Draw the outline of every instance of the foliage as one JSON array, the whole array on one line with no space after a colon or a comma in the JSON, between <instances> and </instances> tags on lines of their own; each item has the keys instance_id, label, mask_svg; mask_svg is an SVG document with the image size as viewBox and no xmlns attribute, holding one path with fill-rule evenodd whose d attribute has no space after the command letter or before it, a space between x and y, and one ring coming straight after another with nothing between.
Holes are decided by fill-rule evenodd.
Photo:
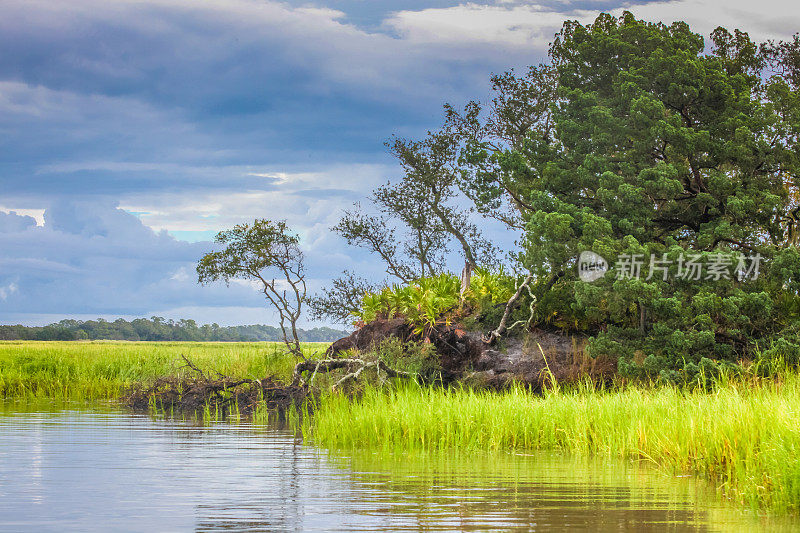
<instances>
[{"instance_id":1,"label":"foliage","mask_svg":"<svg viewBox=\"0 0 800 533\"><path fill-rule=\"evenodd\" d=\"M446 129L440 132L431 132L421 141L395 138L387 144L391 152L398 160L404 171L403 179L394 184L388 184L375 190L374 198L408 226L424 223L431 232L439 236L444 250L448 241L455 240L461 248L463 259L472 268L496 263L496 251L493 245L483 237L477 225L470 218L470 212L454 202L458 195L458 175L453 165L458 148L458 135Z\"/></svg>"},{"instance_id":2,"label":"foliage","mask_svg":"<svg viewBox=\"0 0 800 533\"><path fill-rule=\"evenodd\" d=\"M474 270L470 282L470 288L468 296L479 303L484 303L495 304L508 301L514 291L513 277L509 275L501 266L495 271L479 267Z\"/></svg>"},{"instance_id":3,"label":"foliage","mask_svg":"<svg viewBox=\"0 0 800 533\"><path fill-rule=\"evenodd\" d=\"M362 322L366 323L379 319L405 318L415 329L416 333L423 334L428 332L440 322L449 323L453 312L459 304L460 280L451 274L441 274L434 277L421 278L406 285L394 285L384 288L379 292L368 293L363 297L361 309L357 311L356 317Z\"/></svg>"},{"instance_id":4,"label":"foliage","mask_svg":"<svg viewBox=\"0 0 800 533\"><path fill-rule=\"evenodd\" d=\"M392 368L420 376L424 380L432 380L441 369L439 358L431 343L417 342L404 342L396 338L389 338L376 347L374 356L378 358Z\"/></svg>"},{"instance_id":5,"label":"foliage","mask_svg":"<svg viewBox=\"0 0 800 533\"><path fill-rule=\"evenodd\" d=\"M360 247L378 255L385 265L386 273L399 280L405 282L429 272L437 271L441 268L443 244L436 234L428 231L429 226L424 218L405 228L404 238L398 238L398 229L389 221L391 217L370 215L363 212L360 205L356 204L352 210L346 211L343 217L332 230L344 238L348 244Z\"/></svg>"},{"instance_id":6,"label":"foliage","mask_svg":"<svg viewBox=\"0 0 800 533\"><path fill-rule=\"evenodd\" d=\"M480 315L484 310L492 310L505 303L514 291L514 278L501 269L494 272L479 267L471 278L469 290L461 298L461 281L453 274L441 274L437 276L422 278L404 285L396 284L365 294L358 310L353 313L360 323L367 323L377 319L405 318L415 329L418 334L425 334L438 324L449 324L456 319L461 319L470 314Z\"/></svg>"},{"instance_id":7,"label":"foliage","mask_svg":"<svg viewBox=\"0 0 800 533\"><path fill-rule=\"evenodd\" d=\"M374 292L376 288L373 284L349 271L344 271L341 276L332 280L331 285L309 299L310 316L311 320L321 320L328 319L335 323L344 324L351 324L354 314L359 310L363 298L367 293Z\"/></svg>"},{"instance_id":8,"label":"foliage","mask_svg":"<svg viewBox=\"0 0 800 533\"><path fill-rule=\"evenodd\" d=\"M386 145L397 159L405 174L395 183L391 182L375 189L370 196L371 202L381 214L377 216L366 213L359 204L348 210L338 224L332 228L350 244L364 248L377 255L384 263L387 274L403 283L442 273L445 269L446 258L452 242L457 243L466 264L472 268L498 264L496 248L482 234L472 215L473 209L464 207L460 201L459 174L455 167L460 135L454 131L446 130L439 132L431 132L421 141L394 138Z\"/></svg>"},{"instance_id":9,"label":"foliage","mask_svg":"<svg viewBox=\"0 0 800 533\"><path fill-rule=\"evenodd\" d=\"M251 224L240 224L230 230L217 233L214 242L225 246L222 250L209 252L201 258L196 267L199 282L205 284L220 280L228 283L234 279L242 279L259 283L263 294L278 313L284 342L291 353L303 359L297 326L306 297L306 287L303 254L299 247L299 237L293 234L284 221L274 222L258 218Z\"/></svg>"},{"instance_id":10,"label":"foliage","mask_svg":"<svg viewBox=\"0 0 800 533\"><path fill-rule=\"evenodd\" d=\"M45 326L38 327L17 325L0 325L0 340L76 341L81 340L169 341L213 342L238 342L281 341L282 334L279 328L267 325L220 326L216 323L199 325L194 320L188 319L175 320L154 316L149 319L141 318L128 321L121 318L113 321L101 319L84 321L67 319ZM303 342L331 342L347 335L347 332L326 327L318 327L307 330L298 328L299 339Z\"/></svg>"},{"instance_id":11,"label":"foliage","mask_svg":"<svg viewBox=\"0 0 800 533\"><path fill-rule=\"evenodd\" d=\"M536 321L594 335L588 350L620 357L620 371L629 375L677 379L755 356L758 346L793 351L791 339L779 342L783 329L797 325L800 232L798 228L800 169L800 96L797 89L800 42L756 44L741 31L714 30L708 52L703 38L683 23L651 25L626 13L618 19L604 13L590 26L568 21L552 43L549 64L534 67L523 77L510 73L492 78L495 95L487 109L473 102L461 114L448 106L448 128L455 127L462 139L458 159L463 191L481 212L506 220L510 229L525 226L520 260L536 274ZM676 261L694 253L706 264L720 257L735 267L743 256L763 256L760 275L741 279L733 268L728 279L679 279ZM645 263L639 279L621 279L619 267L593 285L579 281L575 267L578 255L589 249L615 265L616 258L641 254ZM666 280L648 266L650 258L672 260L673 266Z\"/></svg>"}]
</instances>

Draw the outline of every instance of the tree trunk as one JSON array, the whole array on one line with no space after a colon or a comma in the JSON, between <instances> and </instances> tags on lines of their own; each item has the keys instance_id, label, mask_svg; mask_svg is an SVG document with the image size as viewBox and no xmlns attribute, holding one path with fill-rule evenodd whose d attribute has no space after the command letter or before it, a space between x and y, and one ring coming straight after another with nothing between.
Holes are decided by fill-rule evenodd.
<instances>
[{"instance_id":1,"label":"tree trunk","mask_svg":"<svg viewBox=\"0 0 800 533\"><path fill-rule=\"evenodd\" d=\"M471 277L473 269L473 265L466 259L464 268L462 269L461 278L461 283L460 296L462 300L463 300L467 291L469 290L471 282Z\"/></svg>"}]
</instances>

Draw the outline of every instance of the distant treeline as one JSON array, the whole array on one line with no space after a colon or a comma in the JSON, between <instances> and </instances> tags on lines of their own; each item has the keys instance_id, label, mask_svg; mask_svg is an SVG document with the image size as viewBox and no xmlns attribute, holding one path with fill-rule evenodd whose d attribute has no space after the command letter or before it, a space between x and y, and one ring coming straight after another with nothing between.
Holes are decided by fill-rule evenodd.
<instances>
[{"instance_id":1,"label":"distant treeline","mask_svg":"<svg viewBox=\"0 0 800 533\"><path fill-rule=\"evenodd\" d=\"M129 322L123 319L118 319L112 322L101 319L85 321L67 319L45 326L33 327L18 325L0 325L0 340L116 340L139 341L218 341L235 342L282 341L281 330L276 327L264 325L220 326L216 323L199 326L194 320L167 320L161 317L151 317L151 319L136 319ZM325 327L318 327L308 330L298 329L299 340L306 342L327 342L336 340L347 335L347 332Z\"/></svg>"}]
</instances>

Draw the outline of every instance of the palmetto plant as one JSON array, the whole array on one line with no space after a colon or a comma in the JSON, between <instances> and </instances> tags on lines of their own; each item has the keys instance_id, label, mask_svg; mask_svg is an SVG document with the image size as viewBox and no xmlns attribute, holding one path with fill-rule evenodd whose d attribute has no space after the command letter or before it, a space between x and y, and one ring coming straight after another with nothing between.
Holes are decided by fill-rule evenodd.
<instances>
[{"instance_id":1,"label":"palmetto plant","mask_svg":"<svg viewBox=\"0 0 800 533\"><path fill-rule=\"evenodd\" d=\"M425 334L438 324L449 324L457 312L463 308L462 304L480 305L484 302L492 304L507 301L514 290L514 278L503 271L492 272L478 268L473 275L469 289L461 300L460 281L456 276L446 273L435 276L421 278L404 285L395 284L385 287L379 292L368 293L363 297L361 309L354 314L359 321L366 323L379 319L405 318L415 329L417 334Z\"/></svg>"},{"instance_id":2,"label":"palmetto plant","mask_svg":"<svg viewBox=\"0 0 800 533\"><path fill-rule=\"evenodd\" d=\"M457 307L460 301L460 280L450 273L431 277L421 278L403 286L395 284L380 291L366 294L362 300L362 308L354 314L360 321L369 322L379 318L389 319L399 317L405 318L415 329L416 333L423 334L441 322L449 323L450 318L446 314Z\"/></svg>"},{"instance_id":3,"label":"palmetto plant","mask_svg":"<svg viewBox=\"0 0 800 533\"><path fill-rule=\"evenodd\" d=\"M490 301L492 304L507 301L512 295L515 289L514 284L514 278L505 272L502 268L493 272L483 268L476 268L472 275L468 297L480 302Z\"/></svg>"}]
</instances>

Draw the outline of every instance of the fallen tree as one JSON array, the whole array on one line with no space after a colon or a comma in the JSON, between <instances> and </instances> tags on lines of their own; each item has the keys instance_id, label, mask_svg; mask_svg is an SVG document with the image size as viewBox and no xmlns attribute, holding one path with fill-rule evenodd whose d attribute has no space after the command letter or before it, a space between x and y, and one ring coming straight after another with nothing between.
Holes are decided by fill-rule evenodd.
<instances>
[{"instance_id":1,"label":"fallen tree","mask_svg":"<svg viewBox=\"0 0 800 533\"><path fill-rule=\"evenodd\" d=\"M417 374L394 369L379 359L372 361L359 358L342 358L336 359L307 360L299 363L294 367L291 386L304 387L312 387L314 379L319 372L330 372L335 370L344 369L347 373L333 384L332 390L336 390L340 386L348 381L357 379L365 370L374 368L379 375L383 372L387 377L392 378L400 377L405 378L414 378ZM303 374L310 371L312 373L307 383L304 379Z\"/></svg>"},{"instance_id":2,"label":"fallen tree","mask_svg":"<svg viewBox=\"0 0 800 533\"><path fill-rule=\"evenodd\" d=\"M286 409L304 400L309 392L308 387L281 383L270 377L259 379L246 378L239 379L217 373L213 375L208 374L183 355L185 365L181 368L190 370L189 376L179 372L175 375L160 377L148 385L138 384L130 388L124 395L124 401L130 407L136 409L145 409L156 408L160 410L179 412L197 412L207 407L217 411L224 416L232 412L250 414L259 406L280 410Z\"/></svg>"}]
</instances>

